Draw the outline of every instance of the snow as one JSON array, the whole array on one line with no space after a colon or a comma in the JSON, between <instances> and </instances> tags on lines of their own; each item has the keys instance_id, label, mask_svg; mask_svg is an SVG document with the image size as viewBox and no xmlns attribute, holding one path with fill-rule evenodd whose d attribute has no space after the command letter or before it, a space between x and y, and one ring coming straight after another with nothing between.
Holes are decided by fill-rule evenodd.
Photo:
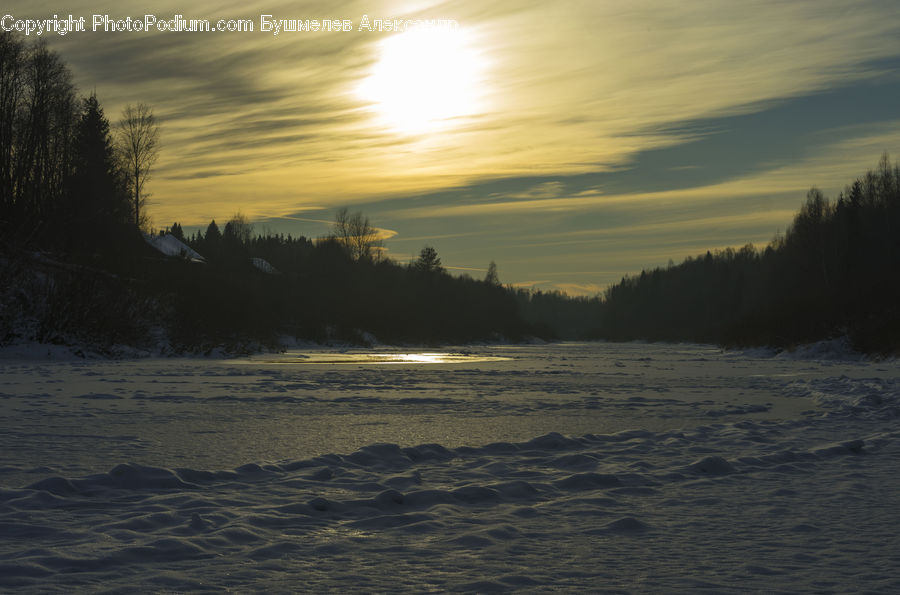
<instances>
[{"instance_id":1,"label":"snow","mask_svg":"<svg viewBox=\"0 0 900 595\"><path fill-rule=\"evenodd\" d=\"M158 235L156 234L144 234L144 238L146 242L158 251L166 256L186 258L193 262L201 263L205 262L205 258L171 234Z\"/></svg>"},{"instance_id":2,"label":"snow","mask_svg":"<svg viewBox=\"0 0 900 595\"><path fill-rule=\"evenodd\" d=\"M253 257L251 259L251 263L254 267L263 272L269 274L281 274L276 268L263 258Z\"/></svg>"},{"instance_id":3,"label":"snow","mask_svg":"<svg viewBox=\"0 0 900 595\"><path fill-rule=\"evenodd\" d=\"M795 349L778 353L776 357L792 359L845 360L863 360L865 356L855 351L852 346L850 339L846 336L838 338L802 345Z\"/></svg>"},{"instance_id":4,"label":"snow","mask_svg":"<svg viewBox=\"0 0 900 595\"><path fill-rule=\"evenodd\" d=\"M597 592L898 592L900 588L900 479L895 469L900 449L900 371L894 363L725 352L708 346L609 343L472 347L416 353L406 349L311 349L239 359L86 360L38 353L6 354L0 371L0 591L92 591L423 592Z\"/></svg>"}]
</instances>

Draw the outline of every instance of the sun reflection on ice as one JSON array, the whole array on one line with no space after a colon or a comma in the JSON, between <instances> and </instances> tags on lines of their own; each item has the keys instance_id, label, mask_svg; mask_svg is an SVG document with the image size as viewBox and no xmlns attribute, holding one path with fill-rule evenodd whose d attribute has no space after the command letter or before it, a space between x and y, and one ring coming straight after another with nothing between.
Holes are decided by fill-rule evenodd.
<instances>
[{"instance_id":1,"label":"sun reflection on ice","mask_svg":"<svg viewBox=\"0 0 900 595\"><path fill-rule=\"evenodd\" d=\"M457 352L378 352L360 351L358 352L288 352L277 359L266 359L263 363L292 364L372 364L378 365L391 364L457 364L502 361L508 361L513 358Z\"/></svg>"}]
</instances>

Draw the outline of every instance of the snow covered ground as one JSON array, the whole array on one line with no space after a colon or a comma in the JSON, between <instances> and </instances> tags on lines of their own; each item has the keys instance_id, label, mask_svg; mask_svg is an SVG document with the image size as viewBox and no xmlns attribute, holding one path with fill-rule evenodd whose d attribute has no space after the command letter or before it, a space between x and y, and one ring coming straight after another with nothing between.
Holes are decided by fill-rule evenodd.
<instances>
[{"instance_id":1,"label":"snow covered ground","mask_svg":"<svg viewBox=\"0 0 900 595\"><path fill-rule=\"evenodd\" d=\"M896 362L875 362L732 352L696 345L567 344L446 349L430 352L314 350L242 359L84 360L51 352L49 357L21 359L7 353L0 364L0 591L96 591L425 592L429 591L708 592L900 592L900 372Z\"/></svg>"}]
</instances>

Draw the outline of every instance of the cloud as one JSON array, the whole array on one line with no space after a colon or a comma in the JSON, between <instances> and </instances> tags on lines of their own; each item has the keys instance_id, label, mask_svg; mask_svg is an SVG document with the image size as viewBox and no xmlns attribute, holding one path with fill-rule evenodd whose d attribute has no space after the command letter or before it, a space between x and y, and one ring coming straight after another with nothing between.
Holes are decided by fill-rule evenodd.
<instances>
[{"instance_id":1,"label":"cloud","mask_svg":"<svg viewBox=\"0 0 900 595\"><path fill-rule=\"evenodd\" d=\"M397 231L383 228L375 227L376 241L383 241L388 240L392 238L397 235Z\"/></svg>"},{"instance_id":2,"label":"cloud","mask_svg":"<svg viewBox=\"0 0 900 595\"><path fill-rule=\"evenodd\" d=\"M482 63L478 113L458 118L438 134L401 136L380 124L354 87L369 74L387 33L122 34L95 33L47 38L72 66L82 91L95 89L113 122L126 103L149 102L161 120L163 149L151 182L151 215L159 222L203 223L242 210L250 218L297 226L304 222L272 219L345 204L364 209L387 230L396 231L391 243L435 241L445 262L478 263L495 258L510 279L558 279L557 272L574 275L561 282L601 286L620 272L691 251L726 245L737 237L757 242L787 222L809 184L818 184L831 194L900 143L900 125L894 114L900 95L900 26L894 0L872 0L849 5L843 0L762 0L750 2L635 0L631 2L429 1L399 4L382 0L290 3L247 2L225 6L206 0L186 6L168 1L148 5L127 0L101 9L120 16L185 14L187 18L300 18L423 17L457 19ZM61 9L50 2L14 0L5 10L17 16L46 18ZM76 15L102 11L94 2L74 0L64 8Z\"/></svg>"},{"instance_id":3,"label":"cloud","mask_svg":"<svg viewBox=\"0 0 900 595\"><path fill-rule=\"evenodd\" d=\"M554 285L554 288L571 296L593 296L601 294L604 291L605 287L596 284L570 283L559 283Z\"/></svg>"},{"instance_id":4,"label":"cloud","mask_svg":"<svg viewBox=\"0 0 900 595\"><path fill-rule=\"evenodd\" d=\"M474 272L481 273L485 273L487 270L487 268L474 267L454 266L446 266L443 268L453 271Z\"/></svg>"},{"instance_id":5,"label":"cloud","mask_svg":"<svg viewBox=\"0 0 900 595\"><path fill-rule=\"evenodd\" d=\"M397 5L380 1L303 4L251 2L225 9L210 1L192 5L185 17L254 19L264 12L282 18L335 16L359 22L360 16L442 16L460 21L485 64L483 113L461 120L448 132L424 138L400 138L376 125L352 89L367 73L386 34L349 33L309 34L85 34L51 40L74 66L82 86L96 87L112 116L127 102L141 100L152 104L163 121L165 146L154 188L159 210L169 217L178 211L185 184L195 172L220 202L244 200L238 189L258 181L236 184L232 176L209 175L229 165L238 173L291 169L292 175L270 176L272 210L284 210L287 179L304 179L304 190L291 198L298 209L309 202L340 204L405 193L429 192L484 180L527 175L564 176L627 167L642 153L683 145L692 138L721 136L721 130L686 129L685 123L757 113L762 103L800 97L870 79L893 67L880 61L896 54L897 21L883 17L893 9L889 2L866 2L849 11L838 1L784 3L774 0L744 4L699 0L686 5L644 0L622 5L615 3L496 2L489 7L468 1L418 3L408 15L397 15ZM10 11L29 15L53 11L39 4L14 3ZM123 2L114 8L118 15L140 15L148 9L139 3ZM173 2L152 7L161 16L186 12ZM690 172L703 164L669 163L668 172ZM67 10L88 14L97 10L92 4L74 2ZM337 193L333 184L336 178L343 180Z\"/></svg>"},{"instance_id":6,"label":"cloud","mask_svg":"<svg viewBox=\"0 0 900 595\"><path fill-rule=\"evenodd\" d=\"M462 238L475 236L480 234L472 232L464 232L460 233L448 233L429 235L407 237L405 236L399 236L394 238L394 243L401 242L434 242L440 240L454 240Z\"/></svg>"}]
</instances>

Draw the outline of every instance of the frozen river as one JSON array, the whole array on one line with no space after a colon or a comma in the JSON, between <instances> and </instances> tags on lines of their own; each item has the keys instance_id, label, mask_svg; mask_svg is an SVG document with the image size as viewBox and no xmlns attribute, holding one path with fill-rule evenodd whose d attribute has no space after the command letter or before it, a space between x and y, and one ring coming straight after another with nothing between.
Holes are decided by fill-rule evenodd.
<instances>
[{"instance_id":1,"label":"frozen river","mask_svg":"<svg viewBox=\"0 0 900 595\"><path fill-rule=\"evenodd\" d=\"M140 360L18 359L8 353L0 362L0 588L40 591L96 590L379 591L699 591L900 591L900 485L896 471L900 446L900 373L896 362L792 359L691 345L563 344L423 350L314 350L236 359L144 359Z\"/></svg>"}]
</instances>

